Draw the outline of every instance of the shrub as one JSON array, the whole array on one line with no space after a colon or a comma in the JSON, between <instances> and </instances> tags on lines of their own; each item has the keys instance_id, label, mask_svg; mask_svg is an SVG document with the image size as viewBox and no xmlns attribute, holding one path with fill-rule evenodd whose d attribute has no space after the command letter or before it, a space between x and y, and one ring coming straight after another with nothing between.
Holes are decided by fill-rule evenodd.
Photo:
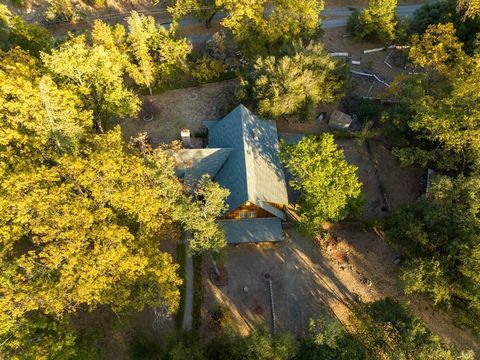
<instances>
[{"instance_id":1,"label":"shrub","mask_svg":"<svg viewBox=\"0 0 480 360\"><path fill-rule=\"evenodd\" d=\"M194 66L191 72L192 77L200 84L206 83L214 80L218 79L225 70L224 66L219 60L203 56L194 63Z\"/></svg>"}]
</instances>

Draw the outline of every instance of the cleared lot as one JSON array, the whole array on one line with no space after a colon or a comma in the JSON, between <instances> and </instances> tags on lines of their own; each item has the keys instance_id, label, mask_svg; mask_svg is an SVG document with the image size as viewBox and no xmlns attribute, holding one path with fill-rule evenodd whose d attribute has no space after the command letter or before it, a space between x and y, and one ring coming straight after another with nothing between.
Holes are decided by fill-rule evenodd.
<instances>
[{"instance_id":1,"label":"cleared lot","mask_svg":"<svg viewBox=\"0 0 480 360\"><path fill-rule=\"evenodd\" d=\"M136 119L129 119L120 121L124 136L127 141L132 137L145 132L149 135L153 147L155 147L162 143L169 143L176 139L180 139L180 130L183 128L189 128L192 135L201 130L201 121L218 119L225 115L227 111L232 109L236 104L234 98L234 90L238 84L238 80L234 79L192 88L179 89L165 92L158 95L143 98L152 100L156 108L151 121L144 121L141 115Z\"/></svg>"},{"instance_id":2,"label":"cleared lot","mask_svg":"<svg viewBox=\"0 0 480 360\"><path fill-rule=\"evenodd\" d=\"M258 247L254 245L244 245L237 247L229 247L226 251L224 265L228 275L228 283L218 287L210 281L209 276L211 264L205 260L202 273L204 281L203 326L212 327L212 314L220 308L227 309L237 330L244 335L257 326L263 326L272 331L272 321L269 288L264 276L267 272L271 276L278 332L291 332L297 335L307 335L309 318L327 312L331 301L344 301L352 298L352 294L340 283L322 257L319 249L310 241L305 239L292 241L288 236L282 244Z\"/></svg>"}]
</instances>

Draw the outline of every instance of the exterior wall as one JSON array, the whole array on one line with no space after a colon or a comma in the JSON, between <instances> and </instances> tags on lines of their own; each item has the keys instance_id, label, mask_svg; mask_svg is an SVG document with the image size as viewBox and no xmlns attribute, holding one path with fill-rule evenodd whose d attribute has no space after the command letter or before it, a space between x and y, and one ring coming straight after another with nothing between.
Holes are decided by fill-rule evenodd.
<instances>
[{"instance_id":1,"label":"exterior wall","mask_svg":"<svg viewBox=\"0 0 480 360\"><path fill-rule=\"evenodd\" d=\"M248 206L246 202L239 207L229 212L223 216L223 219L237 219L260 218L264 218L275 217L274 215L255 205L256 204L249 203ZM275 206L277 205L271 204Z\"/></svg>"}]
</instances>

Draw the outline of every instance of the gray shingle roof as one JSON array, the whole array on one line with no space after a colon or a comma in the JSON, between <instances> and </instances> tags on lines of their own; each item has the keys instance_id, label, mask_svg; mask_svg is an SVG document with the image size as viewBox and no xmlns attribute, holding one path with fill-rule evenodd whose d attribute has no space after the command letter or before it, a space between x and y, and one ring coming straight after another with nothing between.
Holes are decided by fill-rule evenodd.
<instances>
[{"instance_id":1,"label":"gray shingle roof","mask_svg":"<svg viewBox=\"0 0 480 360\"><path fill-rule=\"evenodd\" d=\"M288 200L285 179L282 166L278 156L278 136L275 122L257 117L241 104L223 119L214 124L209 123L209 148L232 148L233 150L224 165L215 178L220 185L229 189L231 193L227 200L230 210L235 209L246 201L250 201L279 217L284 217L282 211L276 211L267 203L287 204Z\"/></svg>"},{"instance_id":2,"label":"gray shingle roof","mask_svg":"<svg viewBox=\"0 0 480 360\"><path fill-rule=\"evenodd\" d=\"M223 220L218 222L224 230L228 244L236 244L258 242L275 242L283 240L283 235L281 223L281 220L277 218L255 218L257 219L234 220Z\"/></svg>"}]
</instances>

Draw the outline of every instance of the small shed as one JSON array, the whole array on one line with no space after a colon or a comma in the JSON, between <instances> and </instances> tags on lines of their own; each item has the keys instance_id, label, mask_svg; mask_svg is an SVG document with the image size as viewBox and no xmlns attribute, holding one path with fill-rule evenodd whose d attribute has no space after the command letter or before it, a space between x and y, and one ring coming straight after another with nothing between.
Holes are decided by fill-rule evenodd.
<instances>
[{"instance_id":1,"label":"small shed","mask_svg":"<svg viewBox=\"0 0 480 360\"><path fill-rule=\"evenodd\" d=\"M352 123L352 117L338 110L334 110L330 117L329 123L329 127L334 129L337 130L348 130L350 127Z\"/></svg>"}]
</instances>

